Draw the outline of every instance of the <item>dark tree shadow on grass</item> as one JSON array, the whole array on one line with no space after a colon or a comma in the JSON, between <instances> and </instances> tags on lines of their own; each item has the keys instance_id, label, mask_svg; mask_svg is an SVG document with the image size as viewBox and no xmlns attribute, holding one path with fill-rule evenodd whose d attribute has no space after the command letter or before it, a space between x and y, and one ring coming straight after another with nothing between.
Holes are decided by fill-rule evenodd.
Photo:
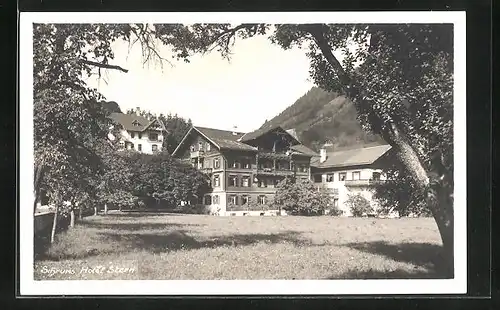
<instances>
[{"instance_id":1,"label":"dark tree shadow on grass","mask_svg":"<svg viewBox=\"0 0 500 310\"><path fill-rule=\"evenodd\" d=\"M429 274L434 278L453 278L453 274L446 274L445 270L449 269L444 264L444 260L442 254L442 246L428 243L406 243L392 244L381 241L374 242L352 243L343 245L356 250L373 254L382 255L399 262L411 263L412 264L423 267L429 270ZM390 277L400 277L405 278L417 276L424 276L424 274L404 274L406 271L397 271L396 269ZM368 276L372 278L374 276L382 276L385 274L378 274L375 270L372 274L360 274L356 276L362 278L364 276Z\"/></svg>"},{"instance_id":2,"label":"dark tree shadow on grass","mask_svg":"<svg viewBox=\"0 0 500 310\"><path fill-rule=\"evenodd\" d=\"M197 226L204 226L206 225L196 224L170 223L169 222L161 223L152 223L134 222L116 223L118 222L102 223L94 221L90 221L84 220L78 225L83 225L87 228L90 228L106 230L108 229L113 230L128 231L151 230L164 229L173 228L177 228Z\"/></svg>"},{"instance_id":3,"label":"dark tree shadow on grass","mask_svg":"<svg viewBox=\"0 0 500 310\"><path fill-rule=\"evenodd\" d=\"M131 217L129 218L146 217L169 216L173 216L187 215L189 214L183 214L175 213L164 211L147 211L143 210L135 211L117 211L113 210L111 211L105 215L101 213L97 216L102 217L109 217L124 218Z\"/></svg>"},{"instance_id":4,"label":"dark tree shadow on grass","mask_svg":"<svg viewBox=\"0 0 500 310\"><path fill-rule=\"evenodd\" d=\"M299 238L299 233L292 231L274 234L249 234L222 236L212 237L206 240L199 240L187 234L187 232L182 230L179 230L164 234L129 234L107 233L101 233L112 242L118 242L124 246L148 251L154 253L205 248L212 248L229 246L234 247L250 245L260 242L271 243L291 243L295 245L308 245L309 241Z\"/></svg>"}]
</instances>

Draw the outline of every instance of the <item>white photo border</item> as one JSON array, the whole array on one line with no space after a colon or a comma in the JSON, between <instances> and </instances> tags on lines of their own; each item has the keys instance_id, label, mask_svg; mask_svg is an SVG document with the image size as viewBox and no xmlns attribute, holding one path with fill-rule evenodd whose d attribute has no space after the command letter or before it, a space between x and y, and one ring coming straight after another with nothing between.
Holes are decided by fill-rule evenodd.
<instances>
[{"instance_id":1,"label":"white photo border","mask_svg":"<svg viewBox=\"0 0 500 310\"><path fill-rule=\"evenodd\" d=\"M185 13L181 12L169 13L145 12L138 13L124 12L62 12L56 13L20 12L19 95L19 199L19 250L20 262L18 266L21 296L41 295L244 295L364 295L463 294L467 293L467 255L466 138L466 15L465 11L441 12L390 12L217 12L209 13L193 12ZM363 280L161 280L114 280L112 286L108 280L97 281L91 280L34 281L33 242L33 162L33 23L130 23L132 22L167 23L284 23L405 23L454 23L454 193L455 209L454 241L455 277L451 279Z\"/></svg>"}]
</instances>

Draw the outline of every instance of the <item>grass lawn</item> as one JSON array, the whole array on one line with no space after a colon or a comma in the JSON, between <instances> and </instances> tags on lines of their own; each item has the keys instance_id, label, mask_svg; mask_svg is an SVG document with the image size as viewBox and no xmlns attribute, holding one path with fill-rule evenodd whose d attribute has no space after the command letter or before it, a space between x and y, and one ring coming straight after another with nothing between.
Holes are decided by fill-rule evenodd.
<instances>
[{"instance_id":1,"label":"grass lawn","mask_svg":"<svg viewBox=\"0 0 500 310\"><path fill-rule=\"evenodd\" d=\"M138 214L116 213L112 214L87 217L73 228L60 234L46 254L35 261L35 280L60 279L287 279L404 278L441 278L438 268L436 267L441 249L441 241L433 218L378 219L372 218L301 217L290 216L276 217L220 217L203 215L153 214Z\"/></svg>"}]
</instances>

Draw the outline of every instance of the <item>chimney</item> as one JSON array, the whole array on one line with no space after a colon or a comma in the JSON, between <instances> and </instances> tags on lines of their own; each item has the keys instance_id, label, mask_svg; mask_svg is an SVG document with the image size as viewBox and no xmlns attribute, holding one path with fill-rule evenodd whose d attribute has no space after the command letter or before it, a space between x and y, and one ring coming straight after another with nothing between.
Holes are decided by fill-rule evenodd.
<instances>
[{"instance_id":1,"label":"chimney","mask_svg":"<svg viewBox=\"0 0 500 310\"><path fill-rule=\"evenodd\" d=\"M235 136L239 134L236 132L237 126L233 126L233 130L232 135L236 135Z\"/></svg>"},{"instance_id":2,"label":"chimney","mask_svg":"<svg viewBox=\"0 0 500 310\"><path fill-rule=\"evenodd\" d=\"M140 107L136 107L136 114L139 115L140 113Z\"/></svg>"},{"instance_id":3,"label":"chimney","mask_svg":"<svg viewBox=\"0 0 500 310\"><path fill-rule=\"evenodd\" d=\"M333 151L333 143L332 143L328 141L328 142L325 143L320 150L320 163L322 163L326 161L328 156L327 155L327 151Z\"/></svg>"},{"instance_id":4,"label":"chimney","mask_svg":"<svg viewBox=\"0 0 500 310\"><path fill-rule=\"evenodd\" d=\"M325 148L323 146L320 150L320 163L322 163L326 161L327 157L327 153Z\"/></svg>"}]
</instances>

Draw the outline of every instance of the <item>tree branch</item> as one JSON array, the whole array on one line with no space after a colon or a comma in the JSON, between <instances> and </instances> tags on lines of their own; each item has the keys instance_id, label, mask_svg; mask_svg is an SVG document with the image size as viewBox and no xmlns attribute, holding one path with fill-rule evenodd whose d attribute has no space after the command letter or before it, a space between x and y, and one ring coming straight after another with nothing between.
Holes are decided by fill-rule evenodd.
<instances>
[{"instance_id":1,"label":"tree branch","mask_svg":"<svg viewBox=\"0 0 500 310\"><path fill-rule=\"evenodd\" d=\"M97 62L92 61L88 60L80 59L79 62L90 65L95 66L101 68L118 70L124 72L124 73L128 73L129 69L125 69L117 65L113 65Z\"/></svg>"},{"instance_id":2,"label":"tree branch","mask_svg":"<svg viewBox=\"0 0 500 310\"><path fill-rule=\"evenodd\" d=\"M310 33L314 39L317 45L328 62L331 65L338 76L340 81L343 86L344 90L347 91L350 84L351 84L352 80L348 73L347 73L333 53L329 44L325 38L323 30L321 24L307 24L299 26L299 28L305 31Z\"/></svg>"}]
</instances>

